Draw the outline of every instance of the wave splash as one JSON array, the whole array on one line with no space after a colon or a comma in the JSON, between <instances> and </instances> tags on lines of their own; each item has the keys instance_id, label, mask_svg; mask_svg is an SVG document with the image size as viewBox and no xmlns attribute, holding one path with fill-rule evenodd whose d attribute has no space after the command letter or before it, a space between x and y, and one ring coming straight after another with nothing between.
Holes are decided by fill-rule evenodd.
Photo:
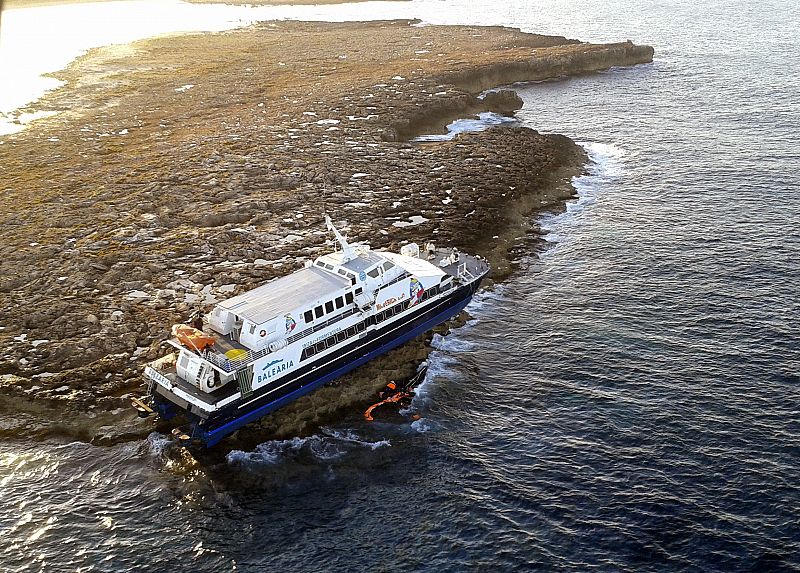
<instances>
[{"instance_id":1,"label":"wave splash","mask_svg":"<svg viewBox=\"0 0 800 573\"><path fill-rule=\"evenodd\" d=\"M627 173L626 162L627 151L613 144L594 142L578 142L586 151L590 160L585 174L573 178L572 183L578 196L576 200L567 202L565 211L560 213L550 213L540 216L538 222L540 228L544 233L543 238L550 243L560 243L566 234L559 232L563 226L572 224L584 211L596 202L603 191L610 184L624 177ZM546 252L539 256L544 256Z\"/></svg>"},{"instance_id":2,"label":"wave splash","mask_svg":"<svg viewBox=\"0 0 800 573\"><path fill-rule=\"evenodd\" d=\"M354 431L349 429L322 428L321 433L302 438L298 437L284 440L271 440L258 445L253 451L233 450L226 455L227 464L240 466L257 465L277 465L285 461L304 458L320 461L330 461L338 459L353 451L360 449L374 450L391 446L391 442L387 439L372 441L363 438Z\"/></svg>"}]
</instances>

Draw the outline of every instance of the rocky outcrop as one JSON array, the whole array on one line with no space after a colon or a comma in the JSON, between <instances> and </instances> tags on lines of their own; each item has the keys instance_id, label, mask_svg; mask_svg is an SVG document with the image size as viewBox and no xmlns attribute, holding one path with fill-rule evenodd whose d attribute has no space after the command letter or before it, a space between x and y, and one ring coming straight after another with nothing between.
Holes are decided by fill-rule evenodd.
<instances>
[{"instance_id":1,"label":"rocky outcrop","mask_svg":"<svg viewBox=\"0 0 800 573\"><path fill-rule=\"evenodd\" d=\"M397 141L411 138L424 133L434 133L442 131L446 125L455 119L489 111L510 115L521 107L523 102L513 90L507 89L488 92L484 97L478 97L484 90L520 82L538 81L605 70L615 66L624 66L652 62L653 48L648 46L637 46L629 42L605 45L580 44L563 39L568 44L535 49L533 54L528 57L497 61L443 74L435 80L438 85L448 85L455 93L445 100L438 100L425 104L411 117L405 117L394 122L382 132L382 140L387 141Z\"/></svg>"},{"instance_id":2,"label":"rocky outcrop","mask_svg":"<svg viewBox=\"0 0 800 573\"><path fill-rule=\"evenodd\" d=\"M508 89L499 89L486 93L482 99L482 103L485 110L506 115L511 115L516 111L522 107L523 103L522 99L514 90Z\"/></svg>"},{"instance_id":3,"label":"rocky outcrop","mask_svg":"<svg viewBox=\"0 0 800 573\"><path fill-rule=\"evenodd\" d=\"M428 145L409 144L410 135L441 129L449 120L488 109L510 114L521 102L509 89L477 97L486 89L513 82L591 71L648 60L653 50L628 43L598 46L500 28L456 27L412 27L406 22L324 24L279 22L223 34L190 35L139 42L124 52L103 48L92 51L61 75L68 85L38 104L41 109L70 110L4 139L0 149L0 239L5 247L0 269L0 396L34 405L80 425L80 436L104 443L113 442L104 413L124 408L131 393L141 392L140 365L162 353L159 343L191 311L286 273L326 250L322 210L330 212L352 237L379 247L398 248L403 241L432 239L491 257L497 277L509 272L508 253L532 241L530 214L559 205L573 193L569 182L586 161L583 151L567 138L518 127L461 135L452 141ZM304 428L370 397L372 388L386 383L374 369L396 370L394 355L350 376L347 392L330 392L323 408L313 397L263 423L267 432L286 435L279 427ZM426 354L424 339L406 349L416 359ZM421 215L424 221L418 226L395 225ZM47 423L55 432L71 425Z\"/></svg>"},{"instance_id":4,"label":"rocky outcrop","mask_svg":"<svg viewBox=\"0 0 800 573\"><path fill-rule=\"evenodd\" d=\"M546 51L536 50L530 57L516 58L510 61L499 61L444 75L441 79L470 92L475 93L498 86L522 82L538 81L602 71L611 68L652 62L654 51L650 46L634 45L631 41L621 43L600 45L586 44L575 44L567 46L559 46Z\"/></svg>"}]
</instances>

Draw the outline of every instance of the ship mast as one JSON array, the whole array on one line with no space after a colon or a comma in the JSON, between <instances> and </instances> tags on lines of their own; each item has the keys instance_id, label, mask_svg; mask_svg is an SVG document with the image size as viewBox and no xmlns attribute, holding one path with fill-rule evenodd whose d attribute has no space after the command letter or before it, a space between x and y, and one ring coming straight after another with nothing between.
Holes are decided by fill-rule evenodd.
<instances>
[{"instance_id":1,"label":"ship mast","mask_svg":"<svg viewBox=\"0 0 800 573\"><path fill-rule=\"evenodd\" d=\"M342 249L343 256L342 261L343 264L355 258L356 257L354 249L334 226L329 216L326 213L325 218L326 225L328 230L333 232Z\"/></svg>"}]
</instances>

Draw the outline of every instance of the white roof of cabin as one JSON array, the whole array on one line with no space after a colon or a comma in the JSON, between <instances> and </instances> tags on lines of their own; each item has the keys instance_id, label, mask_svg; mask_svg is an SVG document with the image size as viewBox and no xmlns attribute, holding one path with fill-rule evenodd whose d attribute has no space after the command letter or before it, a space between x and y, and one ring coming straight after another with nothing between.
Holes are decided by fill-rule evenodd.
<instances>
[{"instance_id":1,"label":"white roof of cabin","mask_svg":"<svg viewBox=\"0 0 800 573\"><path fill-rule=\"evenodd\" d=\"M425 276L430 277L439 277L447 274L437 266L426 260L420 258L403 256L395 253L381 251L379 254L403 268L409 273L419 277Z\"/></svg>"},{"instance_id":2,"label":"white roof of cabin","mask_svg":"<svg viewBox=\"0 0 800 573\"><path fill-rule=\"evenodd\" d=\"M221 302L217 306L227 310L242 318L257 324L262 324L278 316L282 316L300 307L309 308L321 299L332 298L344 288L351 286L350 280L316 267L309 267L297 271L287 276L276 279L245 293Z\"/></svg>"}]
</instances>

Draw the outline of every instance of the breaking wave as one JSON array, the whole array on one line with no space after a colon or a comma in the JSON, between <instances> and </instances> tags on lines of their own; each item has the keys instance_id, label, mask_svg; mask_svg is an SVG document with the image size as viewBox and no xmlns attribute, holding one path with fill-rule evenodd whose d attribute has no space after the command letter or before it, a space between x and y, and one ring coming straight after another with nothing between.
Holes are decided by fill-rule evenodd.
<instances>
[{"instance_id":1,"label":"breaking wave","mask_svg":"<svg viewBox=\"0 0 800 573\"><path fill-rule=\"evenodd\" d=\"M561 229L573 225L586 208L596 203L604 188L608 188L608 184L625 176L626 171L625 162L626 151L621 148L612 144L593 142L578 142L588 154L589 160L585 174L575 177L572 182L577 194L577 199L567 202L564 213L547 213L540 216L537 223L544 234L544 239L550 243L559 243L566 236ZM546 252L539 255L546 257Z\"/></svg>"},{"instance_id":2,"label":"breaking wave","mask_svg":"<svg viewBox=\"0 0 800 573\"><path fill-rule=\"evenodd\" d=\"M411 140L415 142L425 142L446 141L454 139L459 134L464 133L485 131L491 127L503 125L514 125L518 123L518 119L491 112L483 112L478 114L478 119L472 118L465 118L456 120L447 125L447 133L443 134L431 134L421 135Z\"/></svg>"},{"instance_id":3,"label":"breaking wave","mask_svg":"<svg viewBox=\"0 0 800 573\"><path fill-rule=\"evenodd\" d=\"M428 419L424 418L420 418L411 422L411 428L419 433L426 433L430 432L437 431L439 428L438 424Z\"/></svg>"},{"instance_id":4,"label":"breaking wave","mask_svg":"<svg viewBox=\"0 0 800 573\"><path fill-rule=\"evenodd\" d=\"M276 465L288 460L302 460L332 461L341 458L347 454L358 449L364 449L375 450L379 448L391 446L390 440L386 439L375 441L370 441L361 437L353 430L342 430L327 428L322 428L321 433L302 438L297 437L284 440L273 440L257 445L253 451L233 450L226 455L226 460L228 464L236 466L261 465Z\"/></svg>"},{"instance_id":5,"label":"breaking wave","mask_svg":"<svg viewBox=\"0 0 800 573\"><path fill-rule=\"evenodd\" d=\"M167 435L156 432L152 432L143 442L143 446L145 453L156 459L163 459L167 450L174 444L174 440Z\"/></svg>"}]
</instances>

